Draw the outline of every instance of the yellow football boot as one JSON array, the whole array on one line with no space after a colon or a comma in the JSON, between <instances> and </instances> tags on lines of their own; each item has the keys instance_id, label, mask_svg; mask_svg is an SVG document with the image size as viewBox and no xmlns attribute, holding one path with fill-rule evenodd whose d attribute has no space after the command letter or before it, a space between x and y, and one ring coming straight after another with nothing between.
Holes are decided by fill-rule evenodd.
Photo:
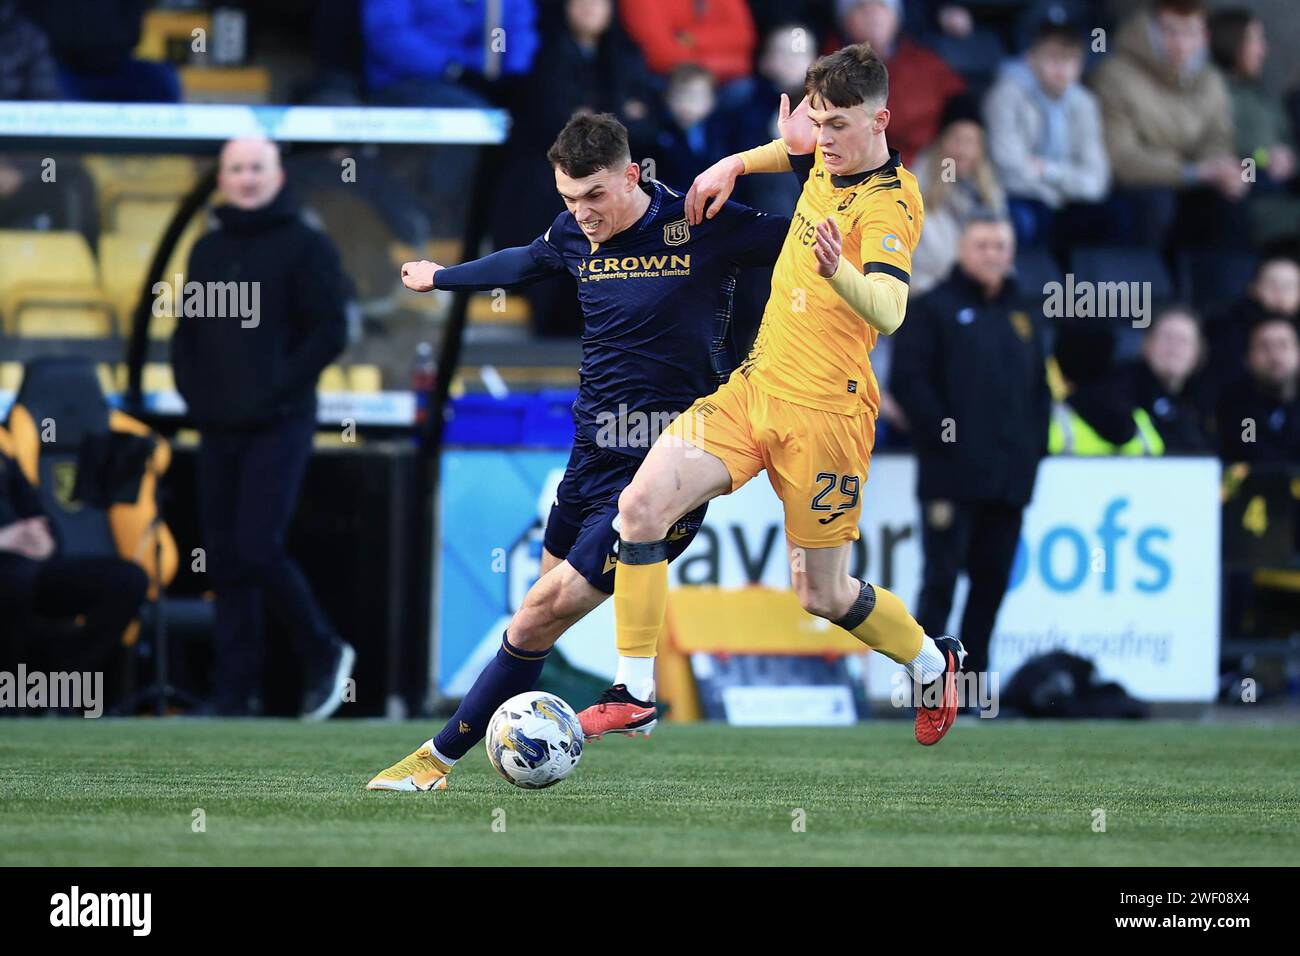
<instances>
[{"instance_id":1,"label":"yellow football boot","mask_svg":"<svg viewBox=\"0 0 1300 956\"><path fill-rule=\"evenodd\" d=\"M448 775L452 767L433 755L430 740L405 759L381 772L367 783L368 790L385 790L407 792L423 792L446 789Z\"/></svg>"}]
</instances>

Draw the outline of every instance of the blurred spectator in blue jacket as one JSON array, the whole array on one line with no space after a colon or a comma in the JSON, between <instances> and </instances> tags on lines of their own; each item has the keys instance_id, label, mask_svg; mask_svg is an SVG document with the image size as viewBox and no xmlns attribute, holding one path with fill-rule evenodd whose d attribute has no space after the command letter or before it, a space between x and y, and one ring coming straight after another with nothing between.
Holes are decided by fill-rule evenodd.
<instances>
[{"instance_id":1,"label":"blurred spectator in blue jacket","mask_svg":"<svg viewBox=\"0 0 1300 956\"><path fill-rule=\"evenodd\" d=\"M528 74L538 46L535 9L532 0L455 0L364 0L362 11L366 78L371 96L385 103L419 105L481 105L477 98L465 96L468 89L483 91L500 86L500 81Z\"/></svg>"},{"instance_id":2,"label":"blurred spectator in blue jacket","mask_svg":"<svg viewBox=\"0 0 1300 956\"><path fill-rule=\"evenodd\" d=\"M647 174L675 189L684 192L692 183L695 177L725 153L727 148L721 116L718 111L713 76L702 67L692 64L683 64L671 70L663 95L664 121L650 155L653 165L648 164Z\"/></svg>"},{"instance_id":3,"label":"blurred spectator in blue jacket","mask_svg":"<svg viewBox=\"0 0 1300 956\"><path fill-rule=\"evenodd\" d=\"M371 102L382 105L479 108L508 103L526 79L538 45L533 0L363 0L361 11L365 76ZM479 149L457 145L438 145L407 156L421 168L417 183L426 212L435 224L462 222L467 214L467 199L479 170Z\"/></svg>"},{"instance_id":4,"label":"blurred spectator in blue jacket","mask_svg":"<svg viewBox=\"0 0 1300 956\"><path fill-rule=\"evenodd\" d=\"M1080 82L1084 57L1082 32L1072 26L1044 23L1025 57L1006 63L984 103L991 159L1008 196L1009 210L1020 245L1048 245L1058 249L1065 237L1079 241L1077 221L1090 213L1073 207L1077 204L1096 204L1105 197L1109 184L1109 165L1097 99Z\"/></svg>"},{"instance_id":5,"label":"blurred spectator in blue jacket","mask_svg":"<svg viewBox=\"0 0 1300 956\"><path fill-rule=\"evenodd\" d=\"M48 41L41 29L19 14L16 0L0 0L0 100L55 100L63 97L56 65L50 53Z\"/></svg>"},{"instance_id":6,"label":"blurred spectator in blue jacket","mask_svg":"<svg viewBox=\"0 0 1300 956\"><path fill-rule=\"evenodd\" d=\"M177 102L181 99L179 79L171 64L134 59L132 55L140 40L142 19L148 3L144 0L25 0L22 12L46 33L52 52L59 65L62 83L68 99L111 102Z\"/></svg>"}]
</instances>

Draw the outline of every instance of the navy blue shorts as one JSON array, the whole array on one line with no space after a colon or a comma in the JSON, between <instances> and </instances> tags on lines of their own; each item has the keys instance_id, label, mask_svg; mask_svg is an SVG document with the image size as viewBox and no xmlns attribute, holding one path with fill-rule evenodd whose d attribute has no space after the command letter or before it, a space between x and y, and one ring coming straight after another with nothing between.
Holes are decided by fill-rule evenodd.
<instances>
[{"instance_id":1,"label":"navy blue shorts","mask_svg":"<svg viewBox=\"0 0 1300 956\"><path fill-rule=\"evenodd\" d=\"M607 594L613 594L618 534L614 527L620 493L631 481L641 460L601 448L578 434L546 524L543 546L553 555L568 562L595 588ZM669 561L675 560L689 545L701 526L708 505L703 505L681 518L669 532Z\"/></svg>"}]
</instances>

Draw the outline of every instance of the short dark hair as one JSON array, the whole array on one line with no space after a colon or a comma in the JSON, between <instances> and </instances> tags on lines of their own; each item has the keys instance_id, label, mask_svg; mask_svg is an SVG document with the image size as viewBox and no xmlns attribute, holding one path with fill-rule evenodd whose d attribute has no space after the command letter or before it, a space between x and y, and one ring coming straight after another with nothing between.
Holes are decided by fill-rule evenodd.
<instances>
[{"instance_id":1,"label":"short dark hair","mask_svg":"<svg viewBox=\"0 0 1300 956\"><path fill-rule=\"evenodd\" d=\"M600 170L631 161L627 130L616 117L608 113L593 114L583 113L574 115L560 132L547 154L549 162L570 177L576 179L584 178Z\"/></svg>"},{"instance_id":2,"label":"short dark hair","mask_svg":"<svg viewBox=\"0 0 1300 956\"><path fill-rule=\"evenodd\" d=\"M1258 281L1268 269L1279 263L1300 268L1300 263L1291 255L1283 251L1270 251L1261 256L1257 263L1251 281Z\"/></svg>"},{"instance_id":3,"label":"short dark hair","mask_svg":"<svg viewBox=\"0 0 1300 956\"><path fill-rule=\"evenodd\" d=\"M868 42L848 46L820 58L809 67L805 79L805 91L811 102L819 98L825 102L837 107L850 107L869 102L883 102L887 100L889 87L888 72L884 63Z\"/></svg>"},{"instance_id":4,"label":"short dark hair","mask_svg":"<svg viewBox=\"0 0 1300 956\"><path fill-rule=\"evenodd\" d=\"M1031 46L1036 47L1048 43L1053 43L1073 47L1083 47L1083 32L1079 25L1066 21L1059 22L1051 19L1044 19L1035 30Z\"/></svg>"},{"instance_id":5,"label":"short dark hair","mask_svg":"<svg viewBox=\"0 0 1300 956\"><path fill-rule=\"evenodd\" d=\"M1014 226L1009 217L993 208L983 205L977 205L969 214L965 216L962 225L963 234L967 228L976 225Z\"/></svg>"},{"instance_id":6,"label":"short dark hair","mask_svg":"<svg viewBox=\"0 0 1300 956\"><path fill-rule=\"evenodd\" d=\"M691 62L686 62L679 65L669 72L665 80L666 87L671 87L699 80L706 80L712 87L714 84L714 77L709 71L699 64Z\"/></svg>"},{"instance_id":7,"label":"short dark hair","mask_svg":"<svg viewBox=\"0 0 1300 956\"><path fill-rule=\"evenodd\" d=\"M1167 12L1181 16L1204 15L1205 8L1203 0L1153 0L1152 7L1152 12L1156 14Z\"/></svg>"},{"instance_id":8,"label":"short dark hair","mask_svg":"<svg viewBox=\"0 0 1300 956\"><path fill-rule=\"evenodd\" d=\"M1270 328L1275 325L1279 325L1297 333L1294 323L1284 316L1276 314L1266 313L1255 318L1250 325L1248 331L1248 343L1252 345L1257 335L1266 328Z\"/></svg>"}]
</instances>

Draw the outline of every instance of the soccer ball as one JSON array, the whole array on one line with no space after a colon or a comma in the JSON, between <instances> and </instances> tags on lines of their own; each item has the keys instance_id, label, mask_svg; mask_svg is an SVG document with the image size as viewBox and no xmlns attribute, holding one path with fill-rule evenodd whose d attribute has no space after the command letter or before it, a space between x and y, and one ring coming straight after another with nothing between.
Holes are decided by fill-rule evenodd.
<instances>
[{"instance_id":1,"label":"soccer ball","mask_svg":"<svg viewBox=\"0 0 1300 956\"><path fill-rule=\"evenodd\" d=\"M583 751L584 737L577 715L565 701L552 694L530 691L509 698L494 714L488 726L485 743L490 762L508 782L524 789L540 789L552 786L567 777L577 765Z\"/></svg>"}]
</instances>

